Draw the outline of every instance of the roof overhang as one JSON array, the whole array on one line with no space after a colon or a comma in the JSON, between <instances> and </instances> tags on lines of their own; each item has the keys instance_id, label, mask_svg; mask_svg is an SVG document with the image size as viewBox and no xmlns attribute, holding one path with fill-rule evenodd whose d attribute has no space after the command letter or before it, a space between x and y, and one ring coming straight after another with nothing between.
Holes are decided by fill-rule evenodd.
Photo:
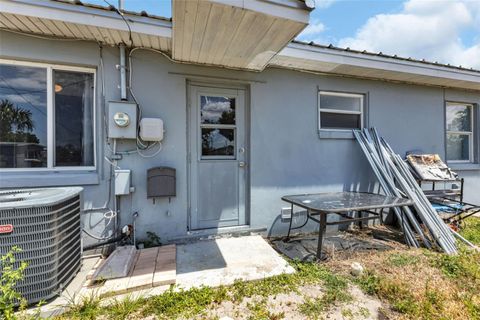
<instances>
[{"instance_id":1,"label":"roof overhang","mask_svg":"<svg viewBox=\"0 0 480 320\"><path fill-rule=\"evenodd\" d=\"M117 12L104 7L45 0L0 0L0 29L55 37L90 40L112 45L123 43L130 46L156 49L173 54L176 61L258 71L264 70L265 66L279 67L303 71L360 78L473 90L480 91L480 72L466 69L387 56L296 42L290 42L308 23L310 8L301 0L173 0L173 10L180 13L174 23L167 19L124 12L128 25Z\"/></svg>"},{"instance_id":2,"label":"roof overhang","mask_svg":"<svg viewBox=\"0 0 480 320\"><path fill-rule=\"evenodd\" d=\"M480 91L480 72L413 61L384 57L377 55L326 48L300 43L291 43L270 61L270 66L306 71L378 80L427 85L474 90Z\"/></svg>"},{"instance_id":3,"label":"roof overhang","mask_svg":"<svg viewBox=\"0 0 480 320\"><path fill-rule=\"evenodd\" d=\"M173 30L173 59L184 62L212 65L257 71L263 70L271 59L308 25L310 9L303 1L294 0L175 0L172 2Z\"/></svg>"},{"instance_id":4,"label":"roof overhang","mask_svg":"<svg viewBox=\"0 0 480 320\"><path fill-rule=\"evenodd\" d=\"M124 13L124 17L128 20L128 25L117 12L85 6L55 1L37 0L0 0L0 28L42 35L78 39L90 40L112 45L123 43L130 46L151 48L166 51L171 51L171 22L167 20L157 19ZM131 44L129 26L131 30L132 40Z\"/></svg>"}]
</instances>

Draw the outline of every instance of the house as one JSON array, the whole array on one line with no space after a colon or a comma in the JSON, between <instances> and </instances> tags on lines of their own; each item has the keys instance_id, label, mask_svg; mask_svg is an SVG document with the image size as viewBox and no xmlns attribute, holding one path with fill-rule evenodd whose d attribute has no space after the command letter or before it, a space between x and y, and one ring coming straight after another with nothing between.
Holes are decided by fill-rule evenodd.
<instances>
[{"instance_id":1,"label":"house","mask_svg":"<svg viewBox=\"0 0 480 320\"><path fill-rule=\"evenodd\" d=\"M10 118L2 118L0 188L14 188L59 186L83 186L83 226L89 232L103 237L110 236L114 225L135 224L137 238L144 238L147 232L154 232L164 241L228 232L257 230L282 235L288 224L281 218L282 195L345 190L375 191L375 178L351 132L353 128L376 127L400 155L412 150L438 154L465 179L466 200L480 203L480 71L407 58L300 42L294 39L307 25L314 2L295 0L208 0L192 1L172 0L172 19L85 4L78 1L0 0L0 98L2 110L9 110ZM165 176L147 176L149 169L158 167L174 168ZM108 208L117 212L115 224L111 224Z\"/></svg>"}]
</instances>

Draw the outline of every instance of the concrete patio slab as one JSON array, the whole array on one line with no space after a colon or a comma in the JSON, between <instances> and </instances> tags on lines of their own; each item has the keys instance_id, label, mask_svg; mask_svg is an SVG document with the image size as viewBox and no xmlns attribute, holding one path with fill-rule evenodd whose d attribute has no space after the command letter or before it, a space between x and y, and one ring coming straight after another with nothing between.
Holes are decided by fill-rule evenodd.
<instances>
[{"instance_id":1,"label":"concrete patio slab","mask_svg":"<svg viewBox=\"0 0 480 320\"><path fill-rule=\"evenodd\" d=\"M90 279L99 264L99 258L85 259L81 271L58 298L41 307L41 316L46 317L61 314L72 301L79 302L85 298L93 296L104 296L102 303L108 304L116 300L121 300L127 297L133 298L154 296L161 294L170 288L170 284L175 283L175 272L177 286L186 289L194 287L228 285L233 284L235 280L256 280L296 271L260 236L256 235L208 240L200 240L196 242L178 245L170 245L148 249L137 255L131 272L128 277L107 280L103 285L91 285ZM148 280L148 286L140 283L145 275ZM128 287L132 282L139 282L135 288ZM31 309L31 314L36 311Z\"/></svg>"},{"instance_id":2,"label":"concrete patio slab","mask_svg":"<svg viewBox=\"0 0 480 320\"><path fill-rule=\"evenodd\" d=\"M221 238L213 240L206 240L177 246L177 286L187 289L193 287L208 286L231 285L236 279L249 280L256 280L286 273L293 273L294 269L260 236L256 235L252 236L225 238Z\"/></svg>"}]
</instances>

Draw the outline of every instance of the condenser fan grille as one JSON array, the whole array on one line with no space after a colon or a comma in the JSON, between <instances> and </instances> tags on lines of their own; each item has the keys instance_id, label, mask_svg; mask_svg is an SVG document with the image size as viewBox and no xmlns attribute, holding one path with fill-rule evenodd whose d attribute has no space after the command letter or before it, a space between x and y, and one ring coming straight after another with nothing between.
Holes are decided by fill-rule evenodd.
<instances>
[{"instance_id":1,"label":"condenser fan grille","mask_svg":"<svg viewBox=\"0 0 480 320\"><path fill-rule=\"evenodd\" d=\"M0 191L0 225L13 225L13 232L5 234L0 234L0 255L6 254L14 245L19 247L23 250L16 255L17 260L24 261L28 263L24 279L17 285L17 289L30 304L43 300L48 300L58 294L79 271L81 264L81 248L80 239L81 235L80 222L80 195L83 188L75 187L68 188L54 188Z\"/></svg>"}]
</instances>

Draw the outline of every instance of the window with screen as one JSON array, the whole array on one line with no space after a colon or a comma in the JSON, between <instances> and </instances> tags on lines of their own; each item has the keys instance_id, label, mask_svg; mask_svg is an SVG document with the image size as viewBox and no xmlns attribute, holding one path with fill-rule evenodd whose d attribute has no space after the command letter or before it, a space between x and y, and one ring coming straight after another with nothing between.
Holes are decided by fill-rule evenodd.
<instances>
[{"instance_id":1,"label":"window with screen","mask_svg":"<svg viewBox=\"0 0 480 320\"><path fill-rule=\"evenodd\" d=\"M472 104L454 103L446 103L446 157L448 162L474 162L474 157L473 153L474 151L474 108Z\"/></svg>"},{"instance_id":2,"label":"window with screen","mask_svg":"<svg viewBox=\"0 0 480 320\"><path fill-rule=\"evenodd\" d=\"M343 93L320 91L319 94L319 104L318 108L319 110L319 129L328 130L342 130L342 131L354 129L359 129L363 127L363 122L364 96L360 94Z\"/></svg>"}]
</instances>

